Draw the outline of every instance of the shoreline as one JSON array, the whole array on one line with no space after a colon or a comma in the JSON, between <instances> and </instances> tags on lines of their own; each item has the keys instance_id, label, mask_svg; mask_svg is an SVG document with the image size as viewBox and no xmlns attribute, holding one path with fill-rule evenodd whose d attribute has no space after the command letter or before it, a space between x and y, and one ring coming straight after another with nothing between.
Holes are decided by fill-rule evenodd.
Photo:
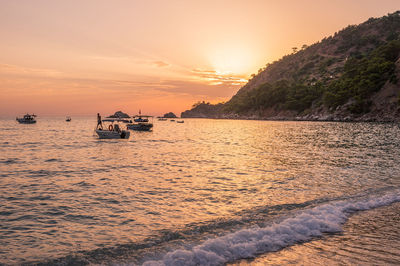
<instances>
[{"instance_id":1,"label":"shoreline","mask_svg":"<svg viewBox=\"0 0 400 266\"><path fill-rule=\"evenodd\" d=\"M299 122L333 122L356 123L388 123L386 124L394 123L398 123L400 122L400 118L398 119L387 120L367 119L363 120L353 119L320 119L290 118L268 117L264 118L260 117L180 117L183 119L205 119L228 120L242 120L265 121L276 121Z\"/></svg>"}]
</instances>

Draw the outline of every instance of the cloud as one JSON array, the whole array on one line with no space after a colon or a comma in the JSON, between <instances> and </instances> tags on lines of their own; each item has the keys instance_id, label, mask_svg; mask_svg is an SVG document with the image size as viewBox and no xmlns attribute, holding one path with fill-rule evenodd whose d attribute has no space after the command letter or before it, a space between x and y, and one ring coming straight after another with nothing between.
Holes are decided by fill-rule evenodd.
<instances>
[{"instance_id":1,"label":"cloud","mask_svg":"<svg viewBox=\"0 0 400 266\"><path fill-rule=\"evenodd\" d=\"M194 76L198 78L209 82L210 85L221 85L230 86L235 85L233 86L243 85L247 82L246 77L245 75L241 75L229 73L223 73L213 70L209 70L193 69L191 72Z\"/></svg>"},{"instance_id":2,"label":"cloud","mask_svg":"<svg viewBox=\"0 0 400 266\"><path fill-rule=\"evenodd\" d=\"M130 96L141 97L147 95L155 95L159 96L174 95L177 97L185 95L207 98L224 98L231 97L236 92L239 87L238 85L214 84L210 84L201 80L192 80L170 79L164 79L162 80L147 81L121 80L92 80L80 81L81 84L88 83L92 83L100 87L105 91L115 94L125 94Z\"/></svg>"},{"instance_id":3,"label":"cloud","mask_svg":"<svg viewBox=\"0 0 400 266\"><path fill-rule=\"evenodd\" d=\"M220 97L231 97L237 90L241 86L246 82L244 75L236 75L229 73L222 73L212 70L195 69L189 70L179 77L161 78L158 76L133 76L120 79L96 78L95 76L84 78L77 77L73 75L50 69L31 68L7 64L0 64L0 77L4 85L7 80L8 88L12 88L22 90L29 87L29 93L50 93L63 94L67 93L78 94L101 94L119 96L124 95L132 97L139 97L152 94L159 95L187 95L207 98ZM159 67L167 66L168 64L162 61L152 61ZM0 86L3 91L7 88L4 86Z\"/></svg>"},{"instance_id":4,"label":"cloud","mask_svg":"<svg viewBox=\"0 0 400 266\"><path fill-rule=\"evenodd\" d=\"M206 83L202 80L164 80L159 83L157 87L154 87L156 90L166 92L170 94L181 95L190 95L195 97L206 98L228 98L232 96L237 90L240 87L236 85L217 84L215 83Z\"/></svg>"},{"instance_id":5,"label":"cloud","mask_svg":"<svg viewBox=\"0 0 400 266\"><path fill-rule=\"evenodd\" d=\"M158 112L170 110L177 112L187 109L195 102L202 100L213 102L225 101L232 97L239 88L245 81L244 76L218 72L213 70L195 69L183 67L178 65L169 65L163 61L142 60L141 65L152 69L150 73L143 74L132 71L125 73L109 74L101 72L76 73L64 72L51 69L33 68L0 63L0 93L5 96L1 99L0 114L11 114L27 109L32 109L49 114L70 112L91 113L96 111L102 105L105 112L124 107L145 106L151 112ZM17 99L30 99L23 102L19 100L16 106ZM153 71L156 66L159 71Z\"/></svg>"},{"instance_id":6,"label":"cloud","mask_svg":"<svg viewBox=\"0 0 400 266\"><path fill-rule=\"evenodd\" d=\"M33 68L23 67L15 65L5 64L0 64L0 74L24 75L33 76L37 76L56 77L61 76L64 74L61 72L56 70L50 69Z\"/></svg>"},{"instance_id":7,"label":"cloud","mask_svg":"<svg viewBox=\"0 0 400 266\"><path fill-rule=\"evenodd\" d=\"M158 67L165 67L169 66L169 64L165 62L161 61L153 61L152 63Z\"/></svg>"},{"instance_id":8,"label":"cloud","mask_svg":"<svg viewBox=\"0 0 400 266\"><path fill-rule=\"evenodd\" d=\"M125 79L113 79L89 77L87 78L80 78L67 75L56 75L57 72L49 70L29 69L6 65L0 65L0 80L4 83L0 87L0 91L10 91L14 94L22 94L37 95L42 94L51 95L102 95L105 97L120 97L124 98L128 97L139 98L155 96L158 97L170 96L183 97L191 96L205 99L222 98L224 99L232 96L242 84L241 77L237 76L225 75L218 74L214 71L195 70L189 75L183 78L176 78L142 77L133 77ZM2 71L5 75L1 75Z\"/></svg>"}]
</instances>

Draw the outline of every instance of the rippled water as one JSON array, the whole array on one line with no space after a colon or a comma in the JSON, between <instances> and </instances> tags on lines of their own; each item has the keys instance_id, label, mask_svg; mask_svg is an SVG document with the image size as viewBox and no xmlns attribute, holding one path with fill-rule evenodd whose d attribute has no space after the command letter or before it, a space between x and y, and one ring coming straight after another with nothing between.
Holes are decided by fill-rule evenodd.
<instances>
[{"instance_id":1,"label":"rippled water","mask_svg":"<svg viewBox=\"0 0 400 266\"><path fill-rule=\"evenodd\" d=\"M29 263L90 263L175 264L179 261L188 264L225 263L272 254L282 254L295 245L305 247L311 243L323 245L334 238L338 232L350 230L346 226L354 222L353 214L372 209L381 210L400 200L400 129L396 124L244 121L195 119L187 119L183 125L167 121L155 121L154 131L133 133L129 140L100 140L93 136L95 118L73 118L72 122L66 123L63 118L39 118L36 125L21 125L12 120L0 120L0 263L12 264ZM368 253L372 253L382 250L371 242ZM399 251L386 254L399 263ZM389 219L399 218L389 212ZM332 262L342 261L333 257Z\"/></svg>"}]
</instances>

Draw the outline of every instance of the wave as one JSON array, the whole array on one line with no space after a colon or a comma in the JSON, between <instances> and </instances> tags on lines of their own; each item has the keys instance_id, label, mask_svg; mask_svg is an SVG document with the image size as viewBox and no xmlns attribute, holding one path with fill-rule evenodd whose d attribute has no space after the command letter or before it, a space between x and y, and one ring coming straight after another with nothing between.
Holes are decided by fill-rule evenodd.
<instances>
[{"instance_id":1,"label":"wave","mask_svg":"<svg viewBox=\"0 0 400 266\"><path fill-rule=\"evenodd\" d=\"M327 233L341 232L341 226L352 213L388 205L392 203L400 201L400 189L396 187L387 187L381 189L369 190L357 195L334 198L321 198L300 203L292 203L264 206L240 211L227 218L188 224L178 230L159 230L147 238L138 240L134 242L121 243L90 250L82 250L74 252L66 256L39 261L32 261L25 264L44 265L88 265L92 264L127 265L218 265L242 259L251 258L264 253L277 251L297 243L308 241ZM89 224L100 222L95 217L76 215L67 215L63 217L70 221L80 221ZM128 219L121 224L129 223L135 221Z\"/></svg>"},{"instance_id":2,"label":"wave","mask_svg":"<svg viewBox=\"0 0 400 266\"><path fill-rule=\"evenodd\" d=\"M336 233L341 231L342 225L353 212L363 211L388 205L400 201L400 190L398 189L389 193L382 195L349 200L344 200L327 203L305 210L299 212L293 216L265 227L261 227L257 226L253 228L240 230L223 236L208 240L201 244L185 249L177 249L166 254L158 260L147 260L142 265L219 265L241 259L253 258L259 254L276 251L286 247L313 239L327 233Z\"/></svg>"},{"instance_id":3,"label":"wave","mask_svg":"<svg viewBox=\"0 0 400 266\"><path fill-rule=\"evenodd\" d=\"M44 161L47 162L62 162L62 160L60 159L55 158L51 158Z\"/></svg>"},{"instance_id":4,"label":"wave","mask_svg":"<svg viewBox=\"0 0 400 266\"><path fill-rule=\"evenodd\" d=\"M0 164L15 164L22 163L22 161L18 158L9 158L7 159L0 159Z\"/></svg>"}]
</instances>

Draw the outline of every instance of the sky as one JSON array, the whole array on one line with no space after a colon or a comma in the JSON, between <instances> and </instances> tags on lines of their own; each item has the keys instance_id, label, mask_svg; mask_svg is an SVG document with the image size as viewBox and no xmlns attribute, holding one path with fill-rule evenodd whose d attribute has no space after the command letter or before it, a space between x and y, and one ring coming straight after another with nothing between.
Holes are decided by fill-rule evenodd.
<instances>
[{"instance_id":1,"label":"sky","mask_svg":"<svg viewBox=\"0 0 400 266\"><path fill-rule=\"evenodd\" d=\"M199 101L215 103L229 100L248 79L253 72L291 52L293 47L300 47L304 44L309 45L335 33L348 25L361 23L371 17L379 17L400 9L400 0L304 0L300 1L284 0L190 0L64 0L0 0L0 117L16 117L28 112L40 115L66 116L95 115L99 112L106 115L122 110L132 115L141 110L143 114L160 115L172 111L178 115Z\"/></svg>"}]
</instances>

